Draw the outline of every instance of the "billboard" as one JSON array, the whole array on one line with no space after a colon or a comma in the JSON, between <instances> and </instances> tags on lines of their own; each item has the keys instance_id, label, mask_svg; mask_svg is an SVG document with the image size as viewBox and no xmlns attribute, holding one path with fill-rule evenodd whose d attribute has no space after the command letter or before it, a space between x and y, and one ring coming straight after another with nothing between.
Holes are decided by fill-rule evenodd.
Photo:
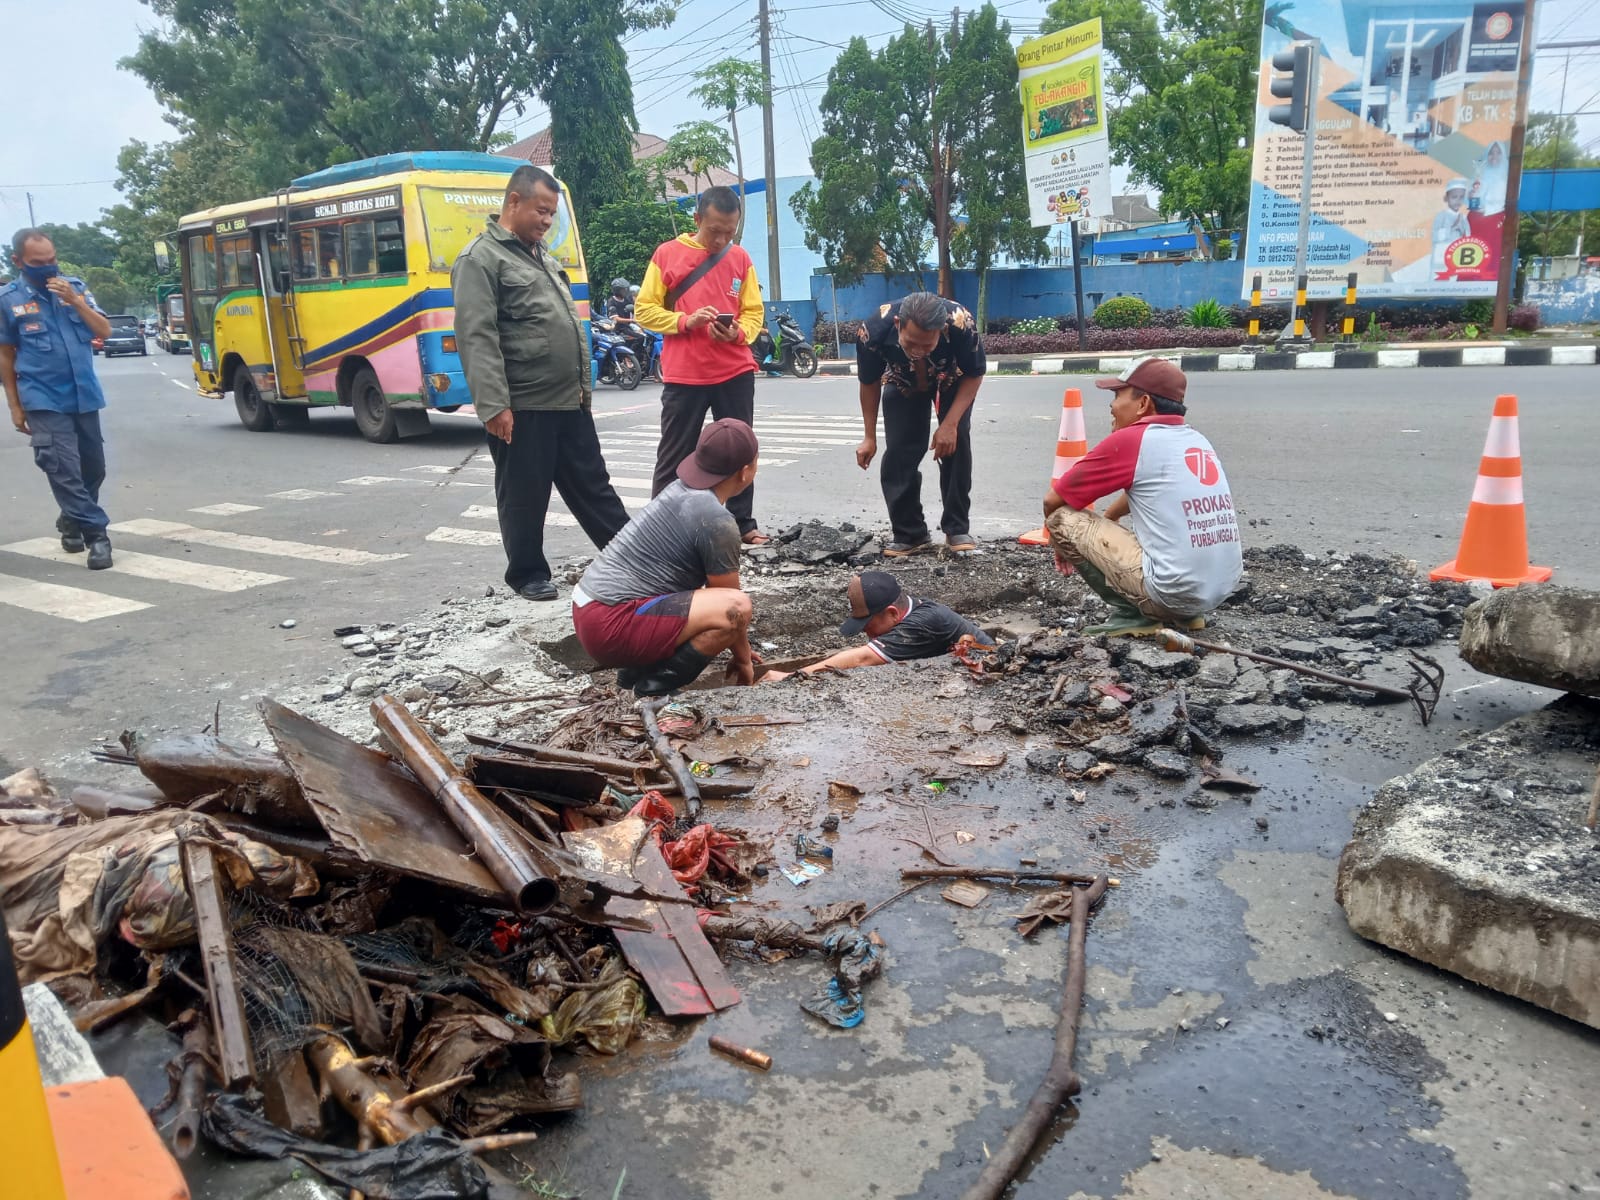
<instances>
[{"instance_id":1,"label":"billboard","mask_svg":"<svg viewBox=\"0 0 1600 1200\"><path fill-rule=\"evenodd\" d=\"M1301 0L1293 5L1267 5L1262 39L1243 294L1248 299L1250 277L1261 272L1264 296L1286 298L1293 288L1304 141L1301 135L1268 120L1270 58L1298 40L1320 39L1320 78L1311 113L1316 134L1308 257L1309 293L1314 298L1342 297L1347 273L1356 272L1361 296L1463 298L1494 295L1509 178L1508 147L1517 104L1518 64L1525 12L1522 0L1483 4L1462 0Z\"/></svg>"},{"instance_id":2,"label":"billboard","mask_svg":"<svg viewBox=\"0 0 1600 1200\"><path fill-rule=\"evenodd\" d=\"M1108 138L1104 100L1101 21L1097 18L1020 44L1017 51L1023 119L1023 150L1031 219L1034 226L1047 226L1111 215L1111 191Z\"/></svg>"}]
</instances>

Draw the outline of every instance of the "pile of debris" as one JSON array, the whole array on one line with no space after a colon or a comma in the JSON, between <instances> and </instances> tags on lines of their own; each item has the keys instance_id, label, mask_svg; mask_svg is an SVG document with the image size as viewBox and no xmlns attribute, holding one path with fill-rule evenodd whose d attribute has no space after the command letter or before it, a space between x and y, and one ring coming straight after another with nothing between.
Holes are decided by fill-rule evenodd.
<instances>
[{"instance_id":1,"label":"pile of debris","mask_svg":"<svg viewBox=\"0 0 1600 1200\"><path fill-rule=\"evenodd\" d=\"M616 1055L635 1039L677 1036L666 1019L711 1014L741 1001L696 913L744 894L772 858L763 844L700 820L700 794L743 795L749 786L724 779L702 786L678 746L707 732L708 718L684 703L620 701L608 690L592 693L565 747L488 739L458 767L404 702L383 694L369 708L385 750L365 747L273 700L259 705L274 751L232 745L215 732L149 741L128 733L97 757L137 769L149 786L57 794L33 771L0 784L0 896L21 981L46 983L74 1008L80 1029L96 1029L140 1008L162 1017L183 1045L170 1066L173 1151L187 1157L200 1134L236 1153L302 1159L333 1181L372 1197L487 1196L493 1172L473 1155L534 1140L527 1121L581 1108L583 1097L571 1054ZM836 966L806 1010L844 1028L860 1020L863 984L881 969L880 942L834 917L814 926L709 917L706 930L719 939L756 942L786 955L816 950ZM582 738L613 753L569 748Z\"/></svg>"}]
</instances>

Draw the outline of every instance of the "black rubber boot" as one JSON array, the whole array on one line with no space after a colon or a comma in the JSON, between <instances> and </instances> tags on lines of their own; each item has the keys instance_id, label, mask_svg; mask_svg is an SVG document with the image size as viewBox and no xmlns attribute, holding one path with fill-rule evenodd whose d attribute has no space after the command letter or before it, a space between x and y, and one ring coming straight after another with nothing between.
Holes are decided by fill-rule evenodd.
<instances>
[{"instance_id":1,"label":"black rubber boot","mask_svg":"<svg viewBox=\"0 0 1600 1200\"><path fill-rule=\"evenodd\" d=\"M87 568L91 570L101 570L111 568L113 564L111 543L104 532L84 534L88 554Z\"/></svg>"},{"instance_id":2,"label":"black rubber boot","mask_svg":"<svg viewBox=\"0 0 1600 1200\"><path fill-rule=\"evenodd\" d=\"M73 522L62 516L56 520L56 527L60 536L61 548L69 554L81 553L85 551L86 545L82 530Z\"/></svg>"},{"instance_id":3,"label":"black rubber boot","mask_svg":"<svg viewBox=\"0 0 1600 1200\"><path fill-rule=\"evenodd\" d=\"M641 697L666 695L688 684L698 677L712 660L711 656L705 655L686 642L667 658L642 669L633 687L634 695Z\"/></svg>"}]
</instances>

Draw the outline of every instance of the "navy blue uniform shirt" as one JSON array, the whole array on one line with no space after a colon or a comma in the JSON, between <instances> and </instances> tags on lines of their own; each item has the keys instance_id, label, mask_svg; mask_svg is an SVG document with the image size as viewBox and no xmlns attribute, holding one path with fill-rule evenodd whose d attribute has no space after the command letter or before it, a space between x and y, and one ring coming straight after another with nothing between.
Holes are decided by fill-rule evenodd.
<instances>
[{"instance_id":1,"label":"navy blue uniform shirt","mask_svg":"<svg viewBox=\"0 0 1600 1200\"><path fill-rule=\"evenodd\" d=\"M94 370L93 333L74 309L48 290L36 289L21 277L0 289L0 345L16 346L16 371L22 407L29 411L48 411L71 414L93 412L105 408L106 400ZM68 281L97 312L101 311L81 279L67 277Z\"/></svg>"}]
</instances>

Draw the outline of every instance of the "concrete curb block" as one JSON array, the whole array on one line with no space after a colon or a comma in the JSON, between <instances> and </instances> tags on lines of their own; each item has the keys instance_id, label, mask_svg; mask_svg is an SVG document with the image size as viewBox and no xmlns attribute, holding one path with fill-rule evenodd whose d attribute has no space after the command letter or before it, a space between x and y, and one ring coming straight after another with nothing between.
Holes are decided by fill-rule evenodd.
<instances>
[{"instance_id":1,"label":"concrete curb block","mask_svg":"<svg viewBox=\"0 0 1600 1200\"><path fill-rule=\"evenodd\" d=\"M1397 349L1369 349L1292 352L1271 350L1200 352L1151 351L1152 355L1176 359L1186 373L1221 371L1351 369L1478 366L1596 365L1600 358L1596 345L1539 346L1517 345L1513 346L1449 346ZM1112 357L1001 357L990 359L990 370L1037 374L1116 375L1140 356L1119 355ZM819 374L830 376L856 375L856 364L849 361L827 361L820 365Z\"/></svg>"}]
</instances>

